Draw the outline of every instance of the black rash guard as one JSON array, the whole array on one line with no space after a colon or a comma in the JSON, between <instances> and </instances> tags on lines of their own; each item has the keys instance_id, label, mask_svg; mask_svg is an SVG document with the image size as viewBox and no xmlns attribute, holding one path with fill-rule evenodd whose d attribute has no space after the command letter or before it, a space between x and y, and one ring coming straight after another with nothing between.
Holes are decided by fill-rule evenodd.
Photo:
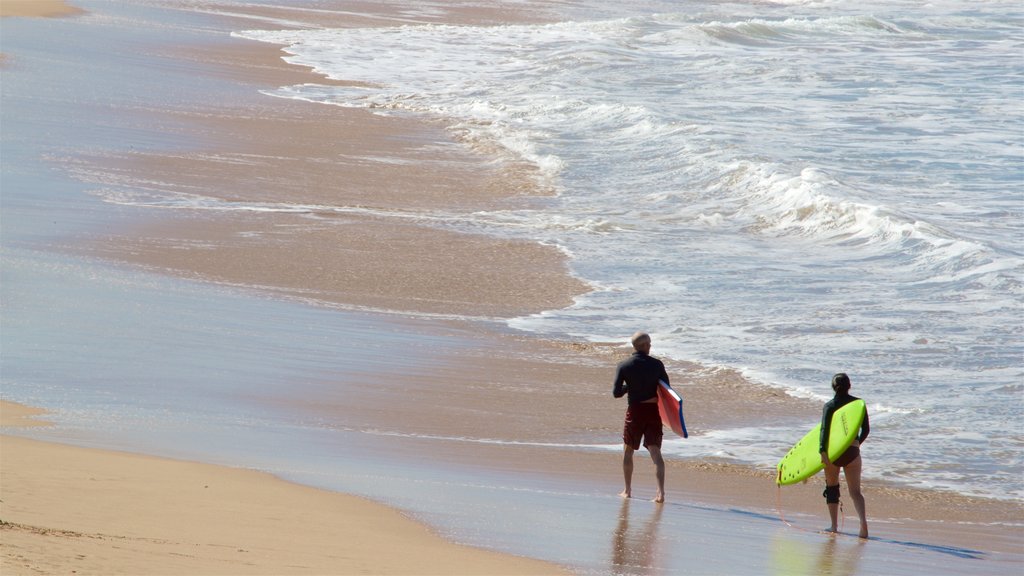
<instances>
[{"instance_id":1,"label":"black rash guard","mask_svg":"<svg viewBox=\"0 0 1024 576\"><path fill-rule=\"evenodd\" d=\"M832 400L828 401L824 406L821 426L819 446L819 453L825 451L828 444L832 418L835 412L844 405L859 399L847 393L837 393ZM861 426L860 433L857 439L859 443L863 443L868 436L870 429L868 415L866 409Z\"/></svg>"},{"instance_id":2,"label":"black rash guard","mask_svg":"<svg viewBox=\"0 0 1024 576\"><path fill-rule=\"evenodd\" d=\"M613 397L619 398L628 393L628 405L633 405L656 397L659 384L659 380L670 383L664 365L660 360L642 352L635 352L631 357L621 362L618 366L613 388Z\"/></svg>"}]
</instances>

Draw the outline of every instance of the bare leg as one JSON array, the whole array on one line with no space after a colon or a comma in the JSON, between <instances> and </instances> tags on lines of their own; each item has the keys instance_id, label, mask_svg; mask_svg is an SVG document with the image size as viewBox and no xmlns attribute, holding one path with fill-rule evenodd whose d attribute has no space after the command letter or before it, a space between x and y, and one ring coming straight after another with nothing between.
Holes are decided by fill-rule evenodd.
<instances>
[{"instance_id":1,"label":"bare leg","mask_svg":"<svg viewBox=\"0 0 1024 576\"><path fill-rule=\"evenodd\" d=\"M839 478L840 468L830 463L825 465L825 482L826 486L839 486ZM838 515L839 503L827 503L829 513L831 522L830 532L838 532Z\"/></svg>"},{"instance_id":2,"label":"bare leg","mask_svg":"<svg viewBox=\"0 0 1024 576\"><path fill-rule=\"evenodd\" d=\"M623 470L625 485L624 489L620 494L621 497L626 498L631 498L631 481L633 473L633 456L634 450L629 444L624 445L623 464Z\"/></svg>"},{"instance_id":3,"label":"bare leg","mask_svg":"<svg viewBox=\"0 0 1024 576\"><path fill-rule=\"evenodd\" d=\"M860 525L859 536L862 538L868 538L868 528L866 518L866 507L864 498L861 489L861 481L862 461L859 456L852 462L843 468L851 498L853 501L860 520Z\"/></svg>"},{"instance_id":4,"label":"bare leg","mask_svg":"<svg viewBox=\"0 0 1024 576\"><path fill-rule=\"evenodd\" d=\"M656 446L647 446L656 470L657 488L657 492L653 501L659 503L664 502L665 498L664 481L665 483L665 466L660 447Z\"/></svg>"}]
</instances>

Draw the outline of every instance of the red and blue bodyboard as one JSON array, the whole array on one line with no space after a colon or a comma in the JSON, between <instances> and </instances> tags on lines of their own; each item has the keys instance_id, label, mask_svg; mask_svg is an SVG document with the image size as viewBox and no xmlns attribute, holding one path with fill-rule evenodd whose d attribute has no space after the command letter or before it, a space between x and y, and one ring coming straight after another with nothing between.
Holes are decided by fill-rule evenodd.
<instances>
[{"instance_id":1,"label":"red and blue bodyboard","mask_svg":"<svg viewBox=\"0 0 1024 576\"><path fill-rule=\"evenodd\" d=\"M681 397L673 390L669 384L663 381L659 381L658 396L658 405L661 418L664 424L667 424L675 433L684 438L688 437L683 414Z\"/></svg>"}]
</instances>

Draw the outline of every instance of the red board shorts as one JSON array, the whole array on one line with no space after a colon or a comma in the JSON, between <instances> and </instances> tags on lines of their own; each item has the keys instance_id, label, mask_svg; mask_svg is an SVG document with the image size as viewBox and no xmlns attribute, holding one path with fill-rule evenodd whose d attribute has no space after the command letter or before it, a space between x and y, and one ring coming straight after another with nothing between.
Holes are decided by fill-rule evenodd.
<instances>
[{"instance_id":1,"label":"red board shorts","mask_svg":"<svg viewBox=\"0 0 1024 576\"><path fill-rule=\"evenodd\" d=\"M663 435L662 423L657 403L640 403L629 406L626 411L623 435L623 442L635 450L640 448L642 437L644 447L654 446L661 447Z\"/></svg>"}]
</instances>

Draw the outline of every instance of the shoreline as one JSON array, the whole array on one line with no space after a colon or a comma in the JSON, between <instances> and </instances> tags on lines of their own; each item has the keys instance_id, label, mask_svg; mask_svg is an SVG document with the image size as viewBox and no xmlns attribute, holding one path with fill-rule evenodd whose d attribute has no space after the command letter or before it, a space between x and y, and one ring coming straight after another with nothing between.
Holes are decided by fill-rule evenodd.
<instances>
[{"instance_id":1,"label":"shoreline","mask_svg":"<svg viewBox=\"0 0 1024 576\"><path fill-rule=\"evenodd\" d=\"M435 230L420 231L371 218L327 215L327 225L299 240L291 230L309 221L307 215L184 217L161 214L142 216L139 228L118 231L87 247L86 254L184 277L254 286L272 286L271 294L303 298L314 292L316 301L461 316L502 317L546 309L568 301L581 284L568 276L557 250L496 242L481 249L479 238L462 238ZM587 415L565 423L555 434L583 428L600 437L615 437L624 406L605 397L605 385L622 347L546 341L495 333L481 322L458 323L491 343L483 351L515 350L513 362L491 357L486 369L494 371L497 384L515 385L524 357L538 358L527 367L538 381L569 382L576 386L593 385L602 395L587 400ZM954 524L927 527L924 538L959 545L995 547L1000 551L1019 552L1020 539L1002 532L995 525L972 526L978 522L1019 521L1024 517L1022 503L974 499L940 491L907 489L868 483L869 515L883 521L872 532L915 533L911 522ZM418 277L445 269L444 263L428 259L439 254L458 258L493 259L495 266L485 271L492 281L485 297L473 300L467 292L452 292L451 287L470 286L464 278L439 278L432 293L420 282L398 283L386 275L370 286L346 285L336 276L311 277L309 269L285 266L289 260L319 261L331 256L322 245L357 245L347 267L374 254L373 248L397 232L405 249L397 254L390 273ZM188 177L237 179L237 172L226 177L214 156L222 152L268 156L304 155L330 139L329 130L290 150L263 148L283 126L274 122L246 124L224 114L203 125L214 144L244 140L258 142L256 149L213 149L190 155L133 155L114 167L140 175L168 176L207 162L206 168L187 171ZM684 366L673 366L690 404L713 407L687 421L707 430L737 415L756 423L771 415L791 418L818 404L773 396L772 390L755 390L745 399L733 394L746 385L734 374L701 375ZM732 464L674 461L669 464L670 493L705 502L762 509L775 498L770 473ZM464 176L470 180L480 206L502 201L522 186L504 187L496 184L506 172L490 173L491 183L465 176L478 168L481 159L464 156L453 147L444 151L445 157L417 155L416 146L400 150L380 148L397 157L410 152L420 165L437 161L437 170L407 174L410 188L444 170L463 171L456 178L445 172L452 191L422 201L421 209L438 209L467 197ZM221 54L219 62L242 67L237 78L267 88L278 82L312 81L312 72L284 64L276 47L233 44ZM564 475L565 457L572 457L574 472L614 486L621 473L617 455L569 452L540 456L531 452L517 461L538 462L537 469L554 476ZM803 514L823 515L819 486L811 484L784 491L784 504ZM559 407L538 407L529 399L510 394L501 396L509 414L538 409L537 420L550 424L559 420ZM328 113L307 105L261 96L268 111L294 110L285 117L297 119L308 113L323 119ZM412 136L401 133L411 125L404 120L388 124L388 138L423 143L439 137L429 126L412 129ZM409 423L419 429L454 430L446 412ZM456 460L480 459L499 467L494 449L473 449L467 454L447 454ZM526 268L540 268L540 275L511 288L503 277ZM377 120L359 114L345 117L346 126L365 145L360 127ZM273 266L265 276L253 276L252 266L231 268L231 262L253 263L262 257ZM255 199L223 187L218 189L224 201L243 202ZM405 198L398 193L393 200L374 198L383 210L404 206ZM451 409L468 411L485 399L469 396ZM370 177L378 167L370 164L362 190L374 190L381 182ZM647 487L649 471L645 461L637 466L637 484ZM275 252L264 245L239 239L276 239L281 250ZM331 417L343 408L316 406L310 412ZM197 260L197 250L179 250L181 246L217 246ZM335 228L358 228L365 237L339 236ZM406 263L426 259L424 267L410 275ZM316 203L323 198L305 190L301 202ZM525 291L526 284L543 284L544 292ZM768 401L767 414L756 412L761 401ZM470 430L485 424L472 422L459 424ZM358 174L359 164L348 164L349 174ZM270 173L281 169L272 165L258 168ZM362 200L356 195L346 201L355 206ZM380 287L395 288L382 298ZM184 189L201 180L184 180ZM873 515L881 509L892 517Z\"/></svg>"},{"instance_id":2,"label":"shoreline","mask_svg":"<svg viewBox=\"0 0 1024 576\"><path fill-rule=\"evenodd\" d=\"M6 557L14 557L22 546L32 549L49 536L73 533L76 540L90 531L66 522L59 514L66 493L89 489L72 479L52 477L61 467L41 465L36 457L42 449L60 452L60 462L71 460L101 470L114 458L144 469L149 461L165 461L169 466L206 468L211 475L248 475L247 483L254 491L270 481L284 491L308 491L329 498L332 494L378 510L371 515L394 509L409 526L389 527L387 531L420 530L422 520L411 521L400 506L375 502L364 497L313 487L266 472L117 450L85 447L62 441L33 439L32 428L52 426L45 410L0 399L0 444L4 453L3 480L5 494L0 511L0 520L14 526L1 526L21 534L18 540L3 538L0 545ZM873 540L959 549L981 555L1020 555L1022 540L1018 530L1007 526L1020 526L1020 503L1009 503L934 491L902 488L871 481L865 485ZM755 515L764 514L799 526L824 516L820 500L820 478L776 491L771 473L736 464L667 460L667 505L699 508L710 506L726 510L746 510ZM530 460L533 473L566 480L565 462L572 461L571 475L598 486L607 485L609 497L619 485L619 454L541 449L524 446L502 456L508 461ZM456 463L502 468L493 450L483 447L458 447L458 453L442 451L434 456ZM635 482L634 505L644 505L653 492L649 476L652 470L646 458L638 458ZM24 485L42 484L52 489L46 494L57 511L26 503L17 497ZM477 568L465 573L561 573L565 568L540 560L526 559L522 566L540 566L543 570L503 572L503 568ZM440 542L423 545L440 555L457 554L467 546L456 544L432 527L429 534ZM106 523L90 528L105 540L134 537L115 534L119 528ZM173 504L150 516L155 523L185 503ZM87 499L98 507L119 508L101 495ZM270 573L295 565L272 564L277 559L258 564ZM133 490L139 479L127 479L118 490ZM400 565L394 572L382 569L373 573L392 574L411 573ZM247 525L260 520L241 516L235 520ZM100 570L105 573L119 573L115 564ZM325 556L321 571L337 559ZM52 556L37 552L36 560L44 562ZM856 522L851 511L846 511L844 522ZM503 553L467 548L500 557ZM254 507L232 508L234 515ZM223 557L211 557L204 560L223 563ZM152 526L139 525L138 530L153 530ZM317 495L313 509L323 504ZM437 548L451 545L448 553ZM308 573L286 570L281 573ZM99 547L110 543L94 542Z\"/></svg>"},{"instance_id":3,"label":"shoreline","mask_svg":"<svg viewBox=\"0 0 1024 576\"><path fill-rule=\"evenodd\" d=\"M186 196L198 189L217 203L208 213L147 208L142 198L139 224L93 235L68 251L184 277L234 285L271 288L276 295L369 309L474 318L507 318L571 305L573 297L591 288L568 272L565 256L557 248L523 240L507 240L446 230L430 221L456 217L460 213L522 204L549 193L533 185L533 169L519 164L507 164L466 149L434 121L376 115L372 112L267 96L258 92L303 82L337 84L303 67L287 64L280 46L232 37L222 43L197 47L168 47L173 57L190 59L203 74L226 78L246 92L231 94L232 105L208 104L181 110L169 108L158 113L196 144L186 152L110 152L95 157L83 156L85 166L112 173L124 181L161 182L161 192Z\"/></svg>"}]
</instances>

